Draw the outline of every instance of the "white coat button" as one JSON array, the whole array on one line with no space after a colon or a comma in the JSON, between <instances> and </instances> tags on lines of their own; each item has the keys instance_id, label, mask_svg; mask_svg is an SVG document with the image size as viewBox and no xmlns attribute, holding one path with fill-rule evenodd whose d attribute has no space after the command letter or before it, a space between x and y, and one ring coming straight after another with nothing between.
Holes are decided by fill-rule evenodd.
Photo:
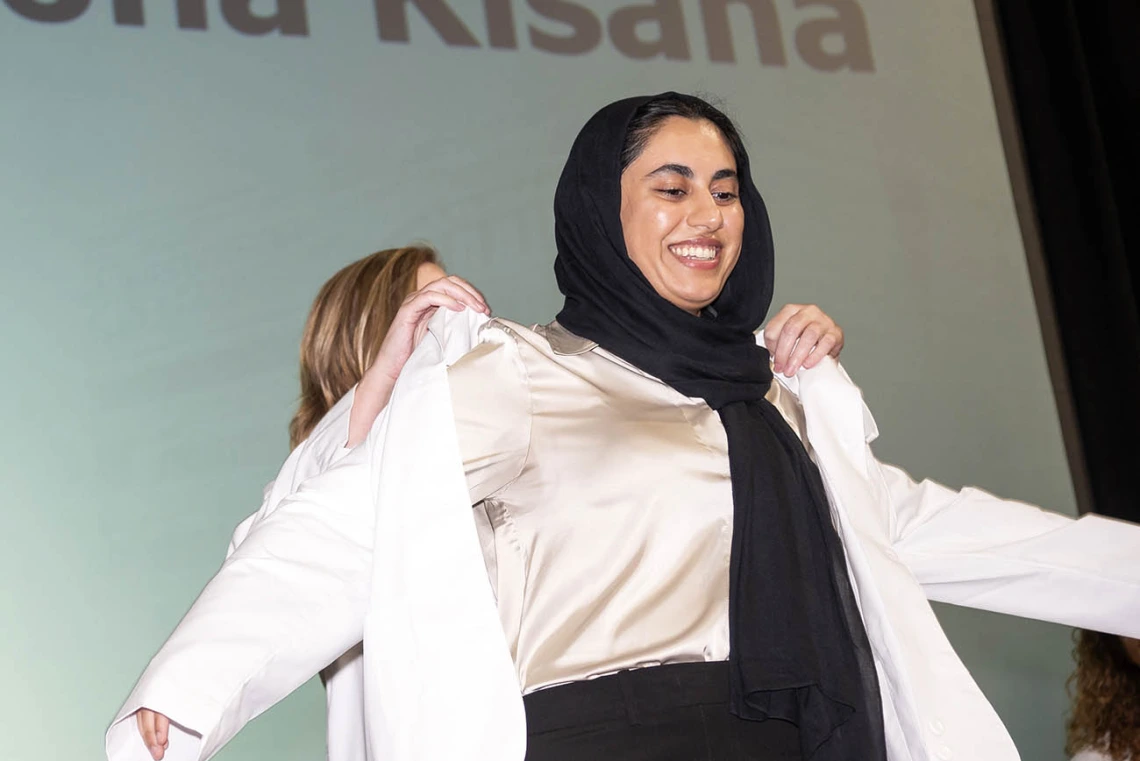
<instances>
[{"instance_id":1,"label":"white coat button","mask_svg":"<svg viewBox=\"0 0 1140 761\"><path fill-rule=\"evenodd\" d=\"M938 757L944 761L950 761L954 755L948 746L941 746L938 750Z\"/></svg>"},{"instance_id":2,"label":"white coat button","mask_svg":"<svg viewBox=\"0 0 1140 761\"><path fill-rule=\"evenodd\" d=\"M945 728L942 722L936 719L929 721L929 730L936 736L941 736L945 733Z\"/></svg>"}]
</instances>

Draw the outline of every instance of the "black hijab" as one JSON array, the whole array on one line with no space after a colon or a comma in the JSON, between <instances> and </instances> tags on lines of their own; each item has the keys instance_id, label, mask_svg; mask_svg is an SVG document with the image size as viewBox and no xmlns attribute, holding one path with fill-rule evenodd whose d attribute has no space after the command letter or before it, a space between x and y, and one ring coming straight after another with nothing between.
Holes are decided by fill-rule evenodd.
<instances>
[{"instance_id":1,"label":"black hijab","mask_svg":"<svg viewBox=\"0 0 1140 761\"><path fill-rule=\"evenodd\" d=\"M783 719L799 726L803 758L821 761L882 761L886 759L878 681L870 648L846 569L843 546L833 526L820 475L797 436L765 397L773 380L768 352L755 344L754 332L766 316L773 289L773 245L766 207L751 178L747 153L737 139L726 139L735 155L745 222L741 255L721 294L698 318L660 297L627 254L620 217L621 155L631 121L644 105L665 99L707 110L712 106L688 95L666 94L615 101L593 116L578 135L562 173L555 196L556 277L566 302L558 317L560 323L690 397L702 398L719 414L727 433L734 511L729 595L731 710L743 719Z\"/></svg>"}]
</instances>

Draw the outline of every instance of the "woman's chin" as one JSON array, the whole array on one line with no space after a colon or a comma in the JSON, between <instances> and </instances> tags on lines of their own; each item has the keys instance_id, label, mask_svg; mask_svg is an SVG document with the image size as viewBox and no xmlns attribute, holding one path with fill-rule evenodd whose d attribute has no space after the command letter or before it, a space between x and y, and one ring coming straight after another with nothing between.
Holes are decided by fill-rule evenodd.
<instances>
[{"instance_id":1,"label":"woman's chin","mask_svg":"<svg viewBox=\"0 0 1140 761\"><path fill-rule=\"evenodd\" d=\"M672 304L685 311L696 314L714 301L719 292L713 292L708 289L703 289L699 291L675 291L668 293L658 293Z\"/></svg>"}]
</instances>

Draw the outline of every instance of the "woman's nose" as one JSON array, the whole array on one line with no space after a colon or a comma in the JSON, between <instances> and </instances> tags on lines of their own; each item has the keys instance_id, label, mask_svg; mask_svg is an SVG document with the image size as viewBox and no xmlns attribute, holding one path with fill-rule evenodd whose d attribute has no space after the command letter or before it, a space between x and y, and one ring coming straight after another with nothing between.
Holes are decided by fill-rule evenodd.
<instances>
[{"instance_id":1,"label":"woman's nose","mask_svg":"<svg viewBox=\"0 0 1140 761\"><path fill-rule=\"evenodd\" d=\"M701 228L713 231L717 230L723 225L724 219L722 211L715 198L709 196L694 198L694 205L688 216L688 224L695 228Z\"/></svg>"}]
</instances>

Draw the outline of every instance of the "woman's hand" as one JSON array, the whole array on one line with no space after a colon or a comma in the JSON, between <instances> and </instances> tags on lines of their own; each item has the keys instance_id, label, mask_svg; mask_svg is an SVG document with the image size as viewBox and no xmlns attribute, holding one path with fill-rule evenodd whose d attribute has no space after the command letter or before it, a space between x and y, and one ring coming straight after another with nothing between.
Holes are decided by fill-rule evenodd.
<instances>
[{"instance_id":1,"label":"woman's hand","mask_svg":"<svg viewBox=\"0 0 1140 761\"><path fill-rule=\"evenodd\" d=\"M817 365L822 358L828 355L838 357L844 345L844 334L842 328L816 305L788 304L782 308L764 329L764 338L773 360L773 371L790 377L802 368L809 369Z\"/></svg>"},{"instance_id":2,"label":"woman's hand","mask_svg":"<svg viewBox=\"0 0 1140 761\"><path fill-rule=\"evenodd\" d=\"M428 321L440 307L459 312L466 308L489 315L490 309L481 293L463 279L453 275L433 281L407 297L395 316L377 355L358 385L350 417L347 447L354 447L364 439L380 411L387 405L397 378L413 351L426 334Z\"/></svg>"},{"instance_id":3,"label":"woman's hand","mask_svg":"<svg viewBox=\"0 0 1140 761\"><path fill-rule=\"evenodd\" d=\"M155 761L160 761L164 756L169 744L169 720L166 716L144 708L136 712L136 720L139 732L148 750Z\"/></svg>"}]
</instances>

